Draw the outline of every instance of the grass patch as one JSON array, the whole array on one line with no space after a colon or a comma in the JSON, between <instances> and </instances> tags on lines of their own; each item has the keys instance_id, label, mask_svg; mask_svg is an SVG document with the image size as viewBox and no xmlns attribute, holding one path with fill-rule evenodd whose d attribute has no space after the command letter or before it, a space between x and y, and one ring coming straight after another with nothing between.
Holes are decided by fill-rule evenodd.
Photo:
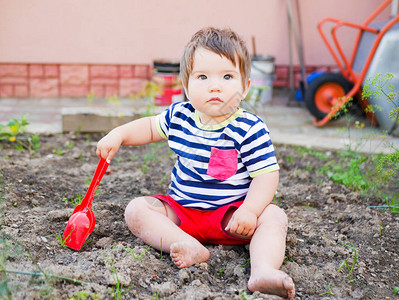
<instances>
[{"instance_id":1,"label":"grass patch","mask_svg":"<svg viewBox=\"0 0 399 300\"><path fill-rule=\"evenodd\" d=\"M312 149L300 147L295 147L298 155L302 157L311 156L315 157L322 162L322 166L317 172L336 183L342 184L365 196L369 199L373 196L380 198L383 204L375 206L369 206L372 208L387 209L394 213L399 213L399 151L395 150L391 153L387 155L383 154L362 154L355 151L342 151L333 156ZM309 173L313 166L307 166Z\"/></svg>"}]
</instances>

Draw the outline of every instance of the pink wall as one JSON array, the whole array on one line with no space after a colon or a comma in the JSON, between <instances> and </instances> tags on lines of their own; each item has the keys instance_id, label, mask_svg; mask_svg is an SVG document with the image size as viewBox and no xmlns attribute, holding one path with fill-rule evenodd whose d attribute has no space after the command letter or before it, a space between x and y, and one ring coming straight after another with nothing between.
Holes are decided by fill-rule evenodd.
<instances>
[{"instance_id":1,"label":"pink wall","mask_svg":"<svg viewBox=\"0 0 399 300\"><path fill-rule=\"evenodd\" d=\"M179 59L183 48L193 33L204 26L229 27L237 31L247 42L249 50L253 53L252 38L255 37L257 54L271 55L276 58L276 75L275 86L289 86L289 56L286 0L204 0L200 1L174 0L163 1L155 0L0 0L0 98L9 97L84 97L90 92L99 97L118 96L127 97L140 90L144 82L151 79L152 72L151 67L153 60L164 59L175 61ZM330 70L336 66L317 30L317 24L327 16L360 24L384 1L380 0L299 0L303 32L303 42L307 74L319 68ZM340 30L339 39L346 55L350 55L357 32L353 30ZM294 50L293 58L296 87L300 78L297 55ZM388 7L378 19L386 19L390 12Z\"/></svg>"},{"instance_id":2,"label":"pink wall","mask_svg":"<svg viewBox=\"0 0 399 300\"><path fill-rule=\"evenodd\" d=\"M288 64L288 54L286 0L208 0L198 1L176 0L165 1L151 0L84 0L0 0L0 63L64 63L151 64L153 60L159 58L178 59L185 44L192 34L201 27L209 25L224 27L228 26L237 31L245 38L252 52L251 37L255 36L258 53L276 56L276 64ZM380 4L383 0L299 0L303 27L305 62L310 65L328 65L334 63L319 35L316 28L319 21L326 17L333 17L361 24L371 12ZM353 37L345 34L342 40L345 50L349 52Z\"/></svg>"}]
</instances>

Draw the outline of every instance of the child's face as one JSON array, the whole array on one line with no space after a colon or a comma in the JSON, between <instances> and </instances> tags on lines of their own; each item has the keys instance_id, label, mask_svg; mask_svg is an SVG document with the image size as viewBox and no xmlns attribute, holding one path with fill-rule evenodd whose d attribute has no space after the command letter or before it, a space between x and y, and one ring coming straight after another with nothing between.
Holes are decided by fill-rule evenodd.
<instances>
[{"instance_id":1,"label":"child's face","mask_svg":"<svg viewBox=\"0 0 399 300\"><path fill-rule=\"evenodd\" d=\"M238 64L235 67L232 62L225 57L203 48L200 48L195 51L192 71L189 77L188 84L186 88L188 98L193 106L199 113L201 123L210 125L222 122L236 112L241 101L246 95L248 91L250 82L248 82L244 90L242 83L242 79Z\"/></svg>"}]
</instances>

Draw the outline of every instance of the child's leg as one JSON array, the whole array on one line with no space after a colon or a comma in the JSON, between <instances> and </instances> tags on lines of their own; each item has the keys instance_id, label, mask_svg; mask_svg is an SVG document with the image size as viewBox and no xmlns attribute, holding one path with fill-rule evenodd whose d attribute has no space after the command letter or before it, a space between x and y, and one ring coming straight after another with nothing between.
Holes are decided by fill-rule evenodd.
<instances>
[{"instance_id":1,"label":"child's leg","mask_svg":"<svg viewBox=\"0 0 399 300\"><path fill-rule=\"evenodd\" d=\"M268 294L274 294L285 297L293 298L295 294L295 289L293 281L287 274L279 270L283 262L285 253L285 246L287 226L287 218L283 210L275 205L268 205L258 219L258 224L251 240L250 247L251 274L248 284L249 291L259 291Z\"/></svg>"},{"instance_id":2,"label":"child's leg","mask_svg":"<svg viewBox=\"0 0 399 300\"><path fill-rule=\"evenodd\" d=\"M125 213L125 219L128 226L132 233L149 245L161 251L161 242L162 244L162 251L169 252L175 264L180 268L188 267L196 263L206 261L209 257L209 252L201 243L178 227L179 220L174 210L166 203L153 197L140 197L131 201L126 208Z\"/></svg>"}]
</instances>

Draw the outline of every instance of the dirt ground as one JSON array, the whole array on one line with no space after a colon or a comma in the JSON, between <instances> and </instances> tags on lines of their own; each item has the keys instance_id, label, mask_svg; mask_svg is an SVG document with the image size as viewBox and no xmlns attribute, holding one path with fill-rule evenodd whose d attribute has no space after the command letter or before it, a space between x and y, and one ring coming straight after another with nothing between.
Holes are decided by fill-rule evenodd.
<instances>
[{"instance_id":1,"label":"dirt ground","mask_svg":"<svg viewBox=\"0 0 399 300\"><path fill-rule=\"evenodd\" d=\"M159 193L166 193L174 158L165 144L137 147L123 147L111 164L94 199L93 208L97 222L88 242L78 252L62 246L56 235L62 234L73 209L72 200L85 193L98 162L95 152L96 143L101 135L40 135L41 147L35 154L16 150L11 143L0 144L0 181L1 221L0 253L1 299L116 299L127 291L123 299L280 299L279 297L250 292L245 286L249 277L248 246L207 246L212 254L208 262L180 270L175 266L168 255L149 247L130 233L124 221L124 209L130 200L138 196ZM383 204L380 199L360 195L344 186L329 181L316 171L325 163L310 155L300 155L296 149L276 144L276 150L281 170L276 203L286 211L289 218L286 257L282 269L292 277L296 285L296 299L393 299L399 297L393 293L393 288L399 285L399 256L398 249L399 215L367 207L371 205ZM57 278L52 275L76 279L84 283ZM32 273L44 273L48 276L33 276ZM334 153L328 153L330 160L334 160Z\"/></svg>"}]
</instances>

